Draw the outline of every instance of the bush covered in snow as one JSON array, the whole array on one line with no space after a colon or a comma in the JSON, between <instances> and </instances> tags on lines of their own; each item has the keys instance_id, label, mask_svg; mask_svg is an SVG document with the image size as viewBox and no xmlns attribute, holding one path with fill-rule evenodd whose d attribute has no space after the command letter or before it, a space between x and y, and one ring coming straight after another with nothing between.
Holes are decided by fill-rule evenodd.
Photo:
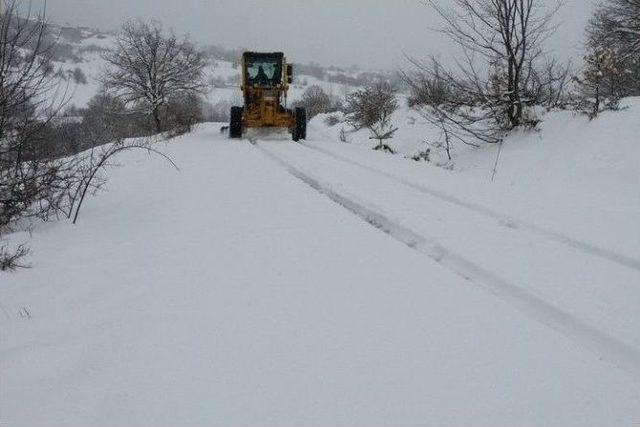
<instances>
[{"instance_id":1,"label":"bush covered in snow","mask_svg":"<svg viewBox=\"0 0 640 427\"><path fill-rule=\"evenodd\" d=\"M356 129L366 128L370 131L372 139L378 140L378 145L373 149L387 151L393 153L394 151L385 141L391 139L398 128L393 126L392 116L398 107L398 102L396 96L396 91L389 83L383 82L377 82L354 92L347 97L346 108L347 113L346 120Z\"/></svg>"},{"instance_id":2,"label":"bush covered in snow","mask_svg":"<svg viewBox=\"0 0 640 427\"><path fill-rule=\"evenodd\" d=\"M298 106L305 107L307 112L307 119L310 120L317 115L326 113L339 111L344 108L342 102L335 96L327 92L319 85L312 85L305 90L300 100L295 103L294 106Z\"/></svg>"}]
</instances>

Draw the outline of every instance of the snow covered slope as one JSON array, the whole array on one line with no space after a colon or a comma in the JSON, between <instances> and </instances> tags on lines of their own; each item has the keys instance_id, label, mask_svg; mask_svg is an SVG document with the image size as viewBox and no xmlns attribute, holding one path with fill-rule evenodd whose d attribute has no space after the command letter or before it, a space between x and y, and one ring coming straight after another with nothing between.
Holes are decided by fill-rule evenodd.
<instances>
[{"instance_id":1,"label":"snow covered slope","mask_svg":"<svg viewBox=\"0 0 640 427\"><path fill-rule=\"evenodd\" d=\"M395 156L370 151L374 144L366 130L347 134L350 144L338 143L339 130L347 125L326 126L321 115L311 122L313 142L336 142L322 145L325 150L367 161L377 168L422 183L445 193L458 195L470 203L480 204L507 217L522 218L539 225L636 258L640 258L640 168L637 160L640 156L640 98L624 99L622 111L602 113L594 122L568 111L553 112L545 114L539 130L512 134L505 142L500 157L495 182L491 180L498 147L485 145L479 148L458 144L453 147L453 162L447 162L444 153L431 148L432 163L410 161L404 159L430 147L425 141L435 141L439 138L438 131L421 119L418 113L404 107L396 113L395 122L399 129L396 136L389 144L400 153ZM445 164L446 168L437 168L436 164Z\"/></svg>"},{"instance_id":2,"label":"snow covered slope","mask_svg":"<svg viewBox=\"0 0 640 427\"><path fill-rule=\"evenodd\" d=\"M60 84L57 90L56 95L64 99L66 105L81 108L86 107L90 99L100 91L100 77L106 64L102 57L105 49L113 48L116 44L115 35L111 33L106 33L96 30L68 28L75 36L72 40L61 36L58 49L63 52L52 62L53 70L60 79ZM240 69L229 61L210 58L209 64L205 70L206 79L211 83L211 89L206 97L207 101L214 105L221 102L230 102L241 106L242 98L239 87ZM289 93L289 103L300 99L305 90L313 84L322 87L328 94L343 98L345 92L351 91L351 86L322 80L315 77L295 72L295 79ZM86 82L77 83L72 76L77 68L86 77ZM53 28L54 33L59 32L66 33L62 30ZM350 77L348 72L344 71Z\"/></svg>"},{"instance_id":3,"label":"snow covered slope","mask_svg":"<svg viewBox=\"0 0 640 427\"><path fill-rule=\"evenodd\" d=\"M63 36L59 40L57 50L64 52L57 55L52 63L53 71L60 80L60 84L56 91L56 95L62 99L67 106L74 106L80 108L84 108L92 97L98 93L100 89L99 79L105 63L101 56L105 49L112 48L115 44L114 36L108 33L104 33L97 30L81 29L72 29L76 37L69 39L64 37L65 31L53 28L54 34L62 31ZM76 69L80 70L86 81L78 82L72 77Z\"/></svg>"},{"instance_id":4,"label":"snow covered slope","mask_svg":"<svg viewBox=\"0 0 640 427\"><path fill-rule=\"evenodd\" d=\"M119 158L127 166L110 171L109 191L89 200L77 226L64 223L36 225L31 239L33 269L0 277L0 379L0 424L14 426L53 425L370 424L480 425L632 425L640 420L640 337L637 332L640 273L629 221L603 225L596 237L580 233L580 225L564 230L564 217L549 225L550 213L537 221L536 200L523 207L518 202L535 192L528 177L520 181L509 165L525 146L506 147L499 184L492 186L478 184L485 171L481 165L469 172L449 171L374 152L358 144L334 144L319 126L310 129L310 141L300 146L287 141L230 142L214 125L203 125L196 133L168 142L163 148L181 168L180 172L137 152ZM639 206L632 200L611 210L616 222ZM551 188L540 184L539 200L554 200ZM602 235L608 232L624 242L615 245ZM557 177L563 170L558 162L548 174ZM546 209L563 211L562 199ZM593 180L609 171L600 167ZM519 193L512 203L502 199ZM536 175L544 183L547 174Z\"/></svg>"}]
</instances>

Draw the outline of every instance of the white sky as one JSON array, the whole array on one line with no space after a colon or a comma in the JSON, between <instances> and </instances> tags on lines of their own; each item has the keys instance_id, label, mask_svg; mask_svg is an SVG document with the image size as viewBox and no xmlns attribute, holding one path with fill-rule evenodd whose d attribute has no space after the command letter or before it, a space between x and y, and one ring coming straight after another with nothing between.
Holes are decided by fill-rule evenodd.
<instances>
[{"instance_id":1,"label":"white sky","mask_svg":"<svg viewBox=\"0 0 640 427\"><path fill-rule=\"evenodd\" d=\"M189 33L193 39L202 44L217 44L229 47L242 47L258 50L283 50L293 62L317 61L323 64L350 65L356 63L366 68L379 68L394 69L403 63L403 53L420 57L432 53L445 55L449 45L443 36L429 29L439 27L440 21L429 7L422 5L420 0L47 0L47 14L54 22L97 27L108 29L116 28L126 19L140 17L158 19L178 33ZM585 24L592 10L592 0L565 0L565 5L557 17L559 27L549 46L560 56L577 58L581 56L581 41ZM539 0L546 4L555 5L558 0ZM33 0L35 5L45 0Z\"/></svg>"}]
</instances>

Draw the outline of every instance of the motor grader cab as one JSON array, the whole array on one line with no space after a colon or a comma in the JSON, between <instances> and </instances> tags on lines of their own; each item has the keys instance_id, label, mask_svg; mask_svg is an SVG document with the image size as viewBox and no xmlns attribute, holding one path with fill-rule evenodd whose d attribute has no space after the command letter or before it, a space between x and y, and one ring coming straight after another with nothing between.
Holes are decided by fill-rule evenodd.
<instances>
[{"instance_id":1,"label":"motor grader cab","mask_svg":"<svg viewBox=\"0 0 640 427\"><path fill-rule=\"evenodd\" d=\"M297 108L293 111L287 108L287 97L289 86L292 82L293 74L293 67L287 63L284 54L280 52L270 53L245 52L242 57L242 77L241 88L244 100L244 106L235 106L231 108L229 134L230 138L241 138L246 129L255 128L287 128L295 142L306 138L306 112L304 108Z\"/></svg>"}]
</instances>

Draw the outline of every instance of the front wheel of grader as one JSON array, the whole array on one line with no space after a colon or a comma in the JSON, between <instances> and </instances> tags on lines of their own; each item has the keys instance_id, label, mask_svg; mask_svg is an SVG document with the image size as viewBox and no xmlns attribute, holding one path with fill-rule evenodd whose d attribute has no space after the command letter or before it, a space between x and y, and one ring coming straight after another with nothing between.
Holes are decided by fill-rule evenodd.
<instances>
[{"instance_id":1,"label":"front wheel of grader","mask_svg":"<svg viewBox=\"0 0 640 427\"><path fill-rule=\"evenodd\" d=\"M229 137L233 139L238 139L242 138L242 124L243 108L235 106L231 108L230 117Z\"/></svg>"},{"instance_id":2,"label":"front wheel of grader","mask_svg":"<svg viewBox=\"0 0 640 427\"><path fill-rule=\"evenodd\" d=\"M306 113L306 109L302 107L295 108L294 119L294 127L292 133L292 137L293 141L297 141L306 139L307 125Z\"/></svg>"}]
</instances>

